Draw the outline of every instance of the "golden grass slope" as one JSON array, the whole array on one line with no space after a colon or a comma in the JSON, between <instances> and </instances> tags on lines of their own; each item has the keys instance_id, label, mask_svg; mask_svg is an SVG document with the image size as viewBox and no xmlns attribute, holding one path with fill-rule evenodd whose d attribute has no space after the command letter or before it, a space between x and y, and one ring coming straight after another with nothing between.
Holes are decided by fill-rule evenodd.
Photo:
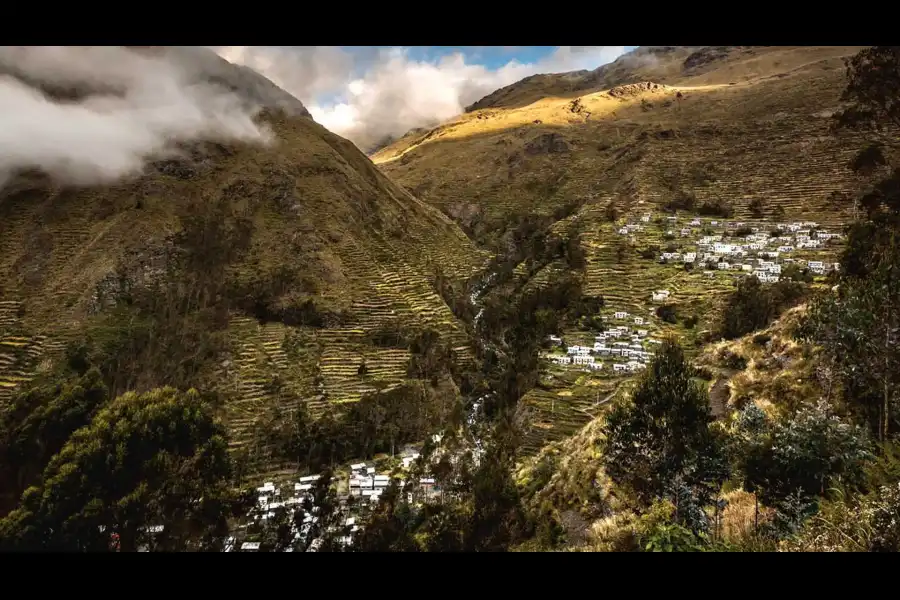
<instances>
[{"instance_id":1,"label":"golden grass slope","mask_svg":"<svg viewBox=\"0 0 900 600\"><path fill-rule=\"evenodd\" d=\"M608 89L539 97L524 105L491 107L467 113L423 135L407 137L373 155L374 162L393 179L464 224L478 212L495 221L516 212L550 213L556 208L572 201L592 202L602 196L617 196L625 208L646 210L670 198L673 186L694 192L700 200L720 197L735 204L739 217L752 199L759 198L771 205L782 204L789 214L834 214L826 199L854 184L844 163L858 146L856 138L836 139L828 130L830 111L835 110L844 81L841 59L856 52L856 47L744 48L691 69L668 67L671 75ZM561 142L548 152L547 135ZM707 180L694 176L699 172L708 172Z\"/></svg>"}]
</instances>

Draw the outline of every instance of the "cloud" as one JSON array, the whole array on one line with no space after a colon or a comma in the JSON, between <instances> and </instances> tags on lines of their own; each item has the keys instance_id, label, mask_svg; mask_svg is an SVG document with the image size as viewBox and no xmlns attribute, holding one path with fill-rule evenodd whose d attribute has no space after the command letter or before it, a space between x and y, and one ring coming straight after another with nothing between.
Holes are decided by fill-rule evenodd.
<instances>
[{"instance_id":1,"label":"cloud","mask_svg":"<svg viewBox=\"0 0 900 600\"><path fill-rule=\"evenodd\" d=\"M304 102L315 120L329 129L351 140L365 150L389 136L398 137L413 128L431 126L462 113L465 107L497 89L534 74L597 68L624 53L623 46L560 46L546 57L534 63L523 63L513 60L494 70L479 64L470 64L462 53L454 53L432 62L413 59L406 48L358 49L348 50L336 47L229 47L216 49L222 57L257 70ZM338 101L322 102L319 98L328 93Z\"/></svg>"},{"instance_id":2,"label":"cloud","mask_svg":"<svg viewBox=\"0 0 900 600\"><path fill-rule=\"evenodd\" d=\"M133 50L122 47L0 47L0 182L19 169L39 168L63 183L83 185L104 183L139 174L149 158L172 153L178 143L204 139L231 140L264 143L271 141L271 134L254 122L255 109L234 94L196 79L200 54L176 49ZM56 91L53 98L45 93L47 87ZM63 95L73 99L58 100Z\"/></svg>"}]
</instances>

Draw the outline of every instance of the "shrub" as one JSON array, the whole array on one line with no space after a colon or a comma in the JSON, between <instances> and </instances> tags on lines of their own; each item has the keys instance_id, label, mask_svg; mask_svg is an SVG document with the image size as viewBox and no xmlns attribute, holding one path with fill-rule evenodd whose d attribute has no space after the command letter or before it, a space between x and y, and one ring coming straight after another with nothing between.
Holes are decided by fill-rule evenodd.
<instances>
[{"instance_id":1,"label":"shrub","mask_svg":"<svg viewBox=\"0 0 900 600\"><path fill-rule=\"evenodd\" d=\"M765 205L763 201L758 198L754 198L747 207L751 215L755 218L762 218Z\"/></svg>"},{"instance_id":2,"label":"shrub","mask_svg":"<svg viewBox=\"0 0 900 600\"><path fill-rule=\"evenodd\" d=\"M677 309L675 304L664 304L656 309L656 315L665 322L673 324L677 323Z\"/></svg>"},{"instance_id":3,"label":"shrub","mask_svg":"<svg viewBox=\"0 0 900 600\"><path fill-rule=\"evenodd\" d=\"M728 218L732 216L734 212L733 207L725 201L718 199L706 201L697 208L697 213L704 216L719 216L724 218Z\"/></svg>"}]
</instances>

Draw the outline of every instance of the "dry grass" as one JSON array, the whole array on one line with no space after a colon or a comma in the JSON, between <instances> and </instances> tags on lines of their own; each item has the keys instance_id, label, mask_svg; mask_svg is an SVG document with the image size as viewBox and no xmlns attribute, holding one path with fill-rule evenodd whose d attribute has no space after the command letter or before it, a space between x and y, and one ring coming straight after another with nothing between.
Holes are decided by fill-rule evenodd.
<instances>
[{"instance_id":1,"label":"dry grass","mask_svg":"<svg viewBox=\"0 0 900 600\"><path fill-rule=\"evenodd\" d=\"M806 306L802 305L789 310L769 327L736 340L721 342L707 346L697 358L697 364L709 368L729 383L726 404L729 409L742 409L751 399L761 408L773 414L795 409L804 401L818 398L824 394L827 383L824 378L827 374L818 369L815 349L796 341L793 337L793 331L799 319L805 314ZM730 368L735 356L746 362L746 368L740 369Z\"/></svg>"},{"instance_id":2,"label":"dry grass","mask_svg":"<svg viewBox=\"0 0 900 600\"><path fill-rule=\"evenodd\" d=\"M426 201L453 215L481 209L488 217L528 211L546 214L572 200L596 201L613 197L632 210L642 210L664 201L671 192L661 180L681 179L677 185L692 189L699 201L720 196L734 204L739 218L746 216L746 206L755 198L784 206L790 216L831 215L839 223L845 216L825 203L831 192L847 190L854 182L844 167L856 144L856 139L836 140L828 133L825 115L836 107L843 80L840 58L856 51L856 47L764 48L711 64L705 71L652 80L661 86L609 96L608 90L587 90L576 97L582 106L573 112L573 97L541 96L524 105L491 107L468 113L425 134L407 136L372 157L382 170ZM542 134L558 134L569 145L570 152L529 154L527 147ZM688 183L690 171L712 165L716 179L701 186Z\"/></svg>"}]
</instances>

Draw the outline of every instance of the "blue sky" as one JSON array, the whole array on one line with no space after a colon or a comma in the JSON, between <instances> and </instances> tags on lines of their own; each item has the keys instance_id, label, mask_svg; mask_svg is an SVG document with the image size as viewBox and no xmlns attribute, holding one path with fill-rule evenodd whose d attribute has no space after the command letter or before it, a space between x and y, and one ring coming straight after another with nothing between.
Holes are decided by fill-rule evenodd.
<instances>
[{"instance_id":1,"label":"blue sky","mask_svg":"<svg viewBox=\"0 0 900 600\"><path fill-rule=\"evenodd\" d=\"M441 57L461 51L469 63L480 64L492 70L499 68L513 60L523 63L534 63L549 56L557 47L553 46L416 46L410 48L410 58L430 62L438 61ZM625 52L633 50L639 46L625 46ZM358 49L353 47L344 47L352 52ZM380 46L377 48L390 48L387 46Z\"/></svg>"}]
</instances>

